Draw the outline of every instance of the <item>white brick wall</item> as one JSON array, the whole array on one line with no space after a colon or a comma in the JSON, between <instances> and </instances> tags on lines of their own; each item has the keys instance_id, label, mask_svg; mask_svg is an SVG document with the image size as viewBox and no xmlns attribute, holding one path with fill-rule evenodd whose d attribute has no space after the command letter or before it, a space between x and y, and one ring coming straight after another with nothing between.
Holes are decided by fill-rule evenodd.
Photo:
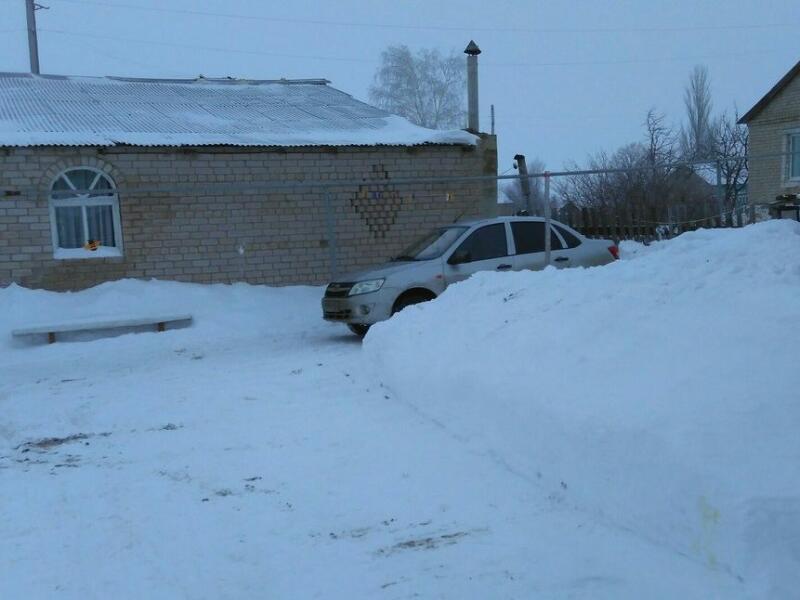
<instances>
[{"instance_id":1,"label":"white brick wall","mask_svg":"<svg viewBox=\"0 0 800 600\"><path fill-rule=\"evenodd\" d=\"M0 150L0 286L13 281L27 286L74 290L121 277L152 277L199 282L245 281L274 284L322 283L328 279L329 253L324 195L320 189L226 191L217 187L202 187L202 182L233 183L296 180L359 180L387 176L389 185L380 197L354 186L332 189L340 270L365 266L395 254L426 228L451 221L460 216L492 215L496 204L495 182L391 186L392 179L428 176L470 176L496 173L496 142L488 135L477 148L434 146L407 148L333 148L282 150L216 148L192 150L116 148L24 148ZM125 255L119 259L53 260L47 192L55 176L68 167L89 166L106 171L118 184ZM125 192L138 186L159 188L182 183L199 183L192 192ZM236 251L239 245L246 247L243 256Z\"/></svg>"}]
</instances>

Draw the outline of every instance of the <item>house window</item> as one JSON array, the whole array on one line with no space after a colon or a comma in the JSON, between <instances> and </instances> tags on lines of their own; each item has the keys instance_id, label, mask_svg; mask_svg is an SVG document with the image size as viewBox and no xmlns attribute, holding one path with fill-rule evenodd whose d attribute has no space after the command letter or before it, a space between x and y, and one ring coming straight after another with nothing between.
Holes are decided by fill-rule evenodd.
<instances>
[{"instance_id":1,"label":"house window","mask_svg":"<svg viewBox=\"0 0 800 600\"><path fill-rule=\"evenodd\" d=\"M52 184L50 195L50 213L54 252L55 258L64 259L122 256L122 244L118 198L114 183L108 175L95 169L81 167L67 170L60 174Z\"/></svg>"},{"instance_id":2,"label":"house window","mask_svg":"<svg viewBox=\"0 0 800 600\"><path fill-rule=\"evenodd\" d=\"M787 163L787 178L791 180L800 180L800 133L792 133L787 136L787 148L788 152Z\"/></svg>"}]
</instances>

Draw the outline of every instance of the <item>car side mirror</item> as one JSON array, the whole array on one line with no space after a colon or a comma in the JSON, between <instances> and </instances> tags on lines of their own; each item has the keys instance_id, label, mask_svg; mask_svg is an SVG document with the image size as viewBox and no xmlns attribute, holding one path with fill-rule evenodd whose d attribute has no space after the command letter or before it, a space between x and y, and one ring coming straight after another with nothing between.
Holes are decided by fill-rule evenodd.
<instances>
[{"instance_id":1,"label":"car side mirror","mask_svg":"<svg viewBox=\"0 0 800 600\"><path fill-rule=\"evenodd\" d=\"M451 256L447 262L451 265L456 265L465 263L470 262L471 258L470 252L466 250L456 250Z\"/></svg>"}]
</instances>

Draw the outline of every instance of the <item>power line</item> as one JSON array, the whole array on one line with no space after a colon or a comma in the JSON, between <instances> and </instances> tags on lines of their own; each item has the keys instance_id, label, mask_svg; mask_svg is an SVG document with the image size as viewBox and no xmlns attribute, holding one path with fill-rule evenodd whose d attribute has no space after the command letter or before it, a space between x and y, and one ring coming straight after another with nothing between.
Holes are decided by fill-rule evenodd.
<instances>
[{"instance_id":1,"label":"power line","mask_svg":"<svg viewBox=\"0 0 800 600\"><path fill-rule=\"evenodd\" d=\"M86 32L76 32L63 29L39 28L39 32L44 32L67 36L150 45L182 48L215 52L312 60L372 64L380 63L379 59L361 58L357 57L309 55L253 50L248 50L153 40L105 35ZM623 59L576 61L563 61L531 63L527 62L519 63L485 62L481 64L482 68L502 67L525 68L587 66L645 64L658 64L666 62L684 62L715 60L741 60L756 55L774 54L778 51L767 50L743 54L724 54L700 56L681 56L634 59Z\"/></svg>"},{"instance_id":2,"label":"power line","mask_svg":"<svg viewBox=\"0 0 800 600\"><path fill-rule=\"evenodd\" d=\"M71 39L66 42L74 44L87 48L98 56L107 57L111 58L121 63L128 64L134 64L152 70L160 71L161 67L157 65L139 60L121 56L110 52L105 48L101 48L83 39ZM161 77L179 77L179 75L170 75L162 73ZM153 75L151 71L151 76ZM79 75L79 73L74 74Z\"/></svg>"},{"instance_id":3,"label":"power line","mask_svg":"<svg viewBox=\"0 0 800 600\"><path fill-rule=\"evenodd\" d=\"M148 6L123 3L110 3L93 0L54 0L63 3L132 10L222 18L279 23L348 27L355 28L372 28L406 30L424 30L470 32L525 33L625 33L629 32L646 33L693 31L721 31L771 29L795 29L800 27L800 23L728 24L649 27L602 27L580 28L533 28L511 27L484 27L437 25L406 25L393 23L340 21L278 17L268 17L255 15Z\"/></svg>"},{"instance_id":4,"label":"power line","mask_svg":"<svg viewBox=\"0 0 800 600\"><path fill-rule=\"evenodd\" d=\"M251 50L245 50L189 44L161 41L146 40L108 35L104 35L47 28L39 28L39 31L61 35L85 38L85 37L98 39L150 45L184 48L217 52L290 58L295 58L331 61L370 63L376 63L378 60L350 57L343 57L293 54Z\"/></svg>"},{"instance_id":5,"label":"power line","mask_svg":"<svg viewBox=\"0 0 800 600\"><path fill-rule=\"evenodd\" d=\"M666 62L683 62L715 60L741 60L757 55L779 54L781 51L765 50L743 54L723 54L700 56L680 56L634 59L618 59L583 61L567 61L532 63L525 62L515 63L503 63L483 62L480 67L554 67L577 66L617 65L636 64L656 64Z\"/></svg>"}]
</instances>

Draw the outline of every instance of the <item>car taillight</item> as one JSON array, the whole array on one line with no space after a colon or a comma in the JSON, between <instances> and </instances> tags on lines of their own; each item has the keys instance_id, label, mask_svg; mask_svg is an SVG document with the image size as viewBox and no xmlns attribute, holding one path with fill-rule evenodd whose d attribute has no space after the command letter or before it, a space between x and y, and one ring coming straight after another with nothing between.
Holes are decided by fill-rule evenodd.
<instances>
[{"instance_id":1,"label":"car taillight","mask_svg":"<svg viewBox=\"0 0 800 600\"><path fill-rule=\"evenodd\" d=\"M615 260L619 260L619 250L617 245L613 245L608 247L608 251L611 253Z\"/></svg>"}]
</instances>

